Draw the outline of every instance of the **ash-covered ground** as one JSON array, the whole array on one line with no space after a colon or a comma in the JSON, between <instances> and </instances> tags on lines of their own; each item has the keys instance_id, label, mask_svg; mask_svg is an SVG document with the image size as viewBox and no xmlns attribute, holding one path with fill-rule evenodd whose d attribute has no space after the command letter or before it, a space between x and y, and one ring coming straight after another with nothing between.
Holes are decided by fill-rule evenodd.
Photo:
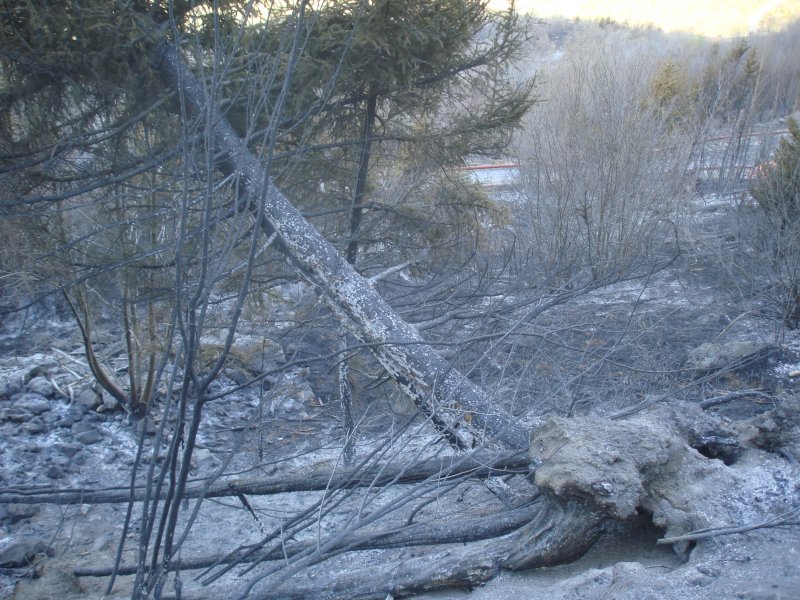
<instances>
[{"instance_id":1,"label":"ash-covered ground","mask_svg":"<svg viewBox=\"0 0 800 600\"><path fill-rule=\"evenodd\" d=\"M750 421L779 408L800 389L800 338L751 309L759 300L759 271L734 290L729 265L743 260L734 227L744 208L728 198L705 200L695 216L694 235L669 268L646 277L595 290L551 310L542 325L553 333L572 323L570 332L527 362L540 370L530 389L514 392L536 398L516 408L521 422L536 425L547 414L607 415L642 404L679 400L697 403L734 394L707 412L769 430L770 423ZM24 322L18 315L4 321L0 374L0 495L16 494L17 501L0 504L0 596L18 598L101 598L108 578L74 576L74 571L106 568L114 563L127 507L126 502L29 503L19 493L48 494L65 489L124 494L130 482L140 428L145 426L143 473L162 453L153 451L158 425L175 417L154 406L152 422L133 424L117 403L94 387L77 332L64 319L41 313ZM786 524L700 540L680 554L655 542L665 534L644 513L608 531L585 556L569 564L522 573L503 573L474 592L437 592L421 598L473 598L481 600L527 597L568 598L795 598L800 587L800 516ZM335 345L336 329L323 327L297 338L266 333L253 322L244 337L269 339L271 365L291 364L277 378L241 389L207 405L194 456L192 479L199 482L217 472L225 480L256 480L342 470L342 414L335 395L333 361L312 361L315 351ZM791 430L771 447L752 447L733 464L717 466L742 482L740 493L715 488L712 480L697 483L700 493L730 502L731 527L754 525L800 507L800 448ZM188 534L181 560L204 559L260 540L264 534L320 500L319 491L248 497L249 509L234 497L204 500ZM359 430L357 457L366 457L382 444L390 460L425 459L448 452L430 427L420 421L407 425L414 408L382 386L368 389L356 405ZM477 480L441 495L430 492L415 518L439 523L460 518L453 510L454 502L466 514L487 514L503 508L501 500ZM304 571L302 576L323 584L337 573L417 558L442 548L413 548L354 552ZM372 511L406 494L411 486L397 486L367 503ZM122 555L122 564L135 563L138 534L135 518ZM245 368L226 371L218 383L219 389L236 388ZM177 575L187 596L202 589L193 571ZM306 535L310 538L334 531L345 519L334 516ZM132 576L120 576L110 597L130 597ZM297 301L280 306L275 320L293 321ZM511 490L521 498L533 492L530 482L514 482ZM216 581L217 589L238 585L236 570ZM384 524L398 526L407 514L387 515ZM302 303L313 307L317 299L308 291ZM108 349L118 342L111 332L103 342Z\"/></svg>"}]
</instances>

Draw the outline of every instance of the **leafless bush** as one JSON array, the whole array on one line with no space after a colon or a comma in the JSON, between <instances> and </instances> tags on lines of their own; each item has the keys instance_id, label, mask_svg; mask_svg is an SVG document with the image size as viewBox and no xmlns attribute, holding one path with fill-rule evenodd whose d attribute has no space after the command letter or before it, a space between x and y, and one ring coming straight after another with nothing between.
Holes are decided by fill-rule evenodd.
<instances>
[{"instance_id":1,"label":"leafless bush","mask_svg":"<svg viewBox=\"0 0 800 600\"><path fill-rule=\"evenodd\" d=\"M556 276L563 281L588 276L596 280L614 273L626 273L637 261L652 254L655 246L664 242L664 232L678 220L686 190L685 167L688 150L687 141L664 116L649 105L648 88L656 63L633 39L625 39L624 34L590 30L567 48L565 56L546 73L544 102L533 109L517 148L521 173L521 212L526 222L526 242L537 255L537 267L546 276Z\"/></svg>"},{"instance_id":2,"label":"leafless bush","mask_svg":"<svg viewBox=\"0 0 800 600\"><path fill-rule=\"evenodd\" d=\"M800 108L800 65L796 59L800 51L800 20L796 20L780 30L755 34L750 37L749 42L756 52L761 66L761 70L756 108L760 119L771 119L788 114Z\"/></svg>"}]
</instances>

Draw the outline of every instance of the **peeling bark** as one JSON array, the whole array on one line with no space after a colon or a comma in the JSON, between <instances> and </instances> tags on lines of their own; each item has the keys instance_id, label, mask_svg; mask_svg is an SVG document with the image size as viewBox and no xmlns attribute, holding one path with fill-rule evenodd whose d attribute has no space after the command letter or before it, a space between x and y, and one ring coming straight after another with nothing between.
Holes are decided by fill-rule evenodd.
<instances>
[{"instance_id":1,"label":"peeling bark","mask_svg":"<svg viewBox=\"0 0 800 600\"><path fill-rule=\"evenodd\" d=\"M297 270L306 278L315 284L334 311L344 316L352 334L361 341L370 344L371 351L400 387L432 421L451 444L459 448L471 448L491 441L507 448L528 448L527 433L512 421L511 417L427 344L415 328L401 319L376 291L368 280L360 276L341 253L330 244L291 204L276 186L256 155L252 153L215 106L209 104L203 85L193 77L174 45L162 41L154 63L167 86L179 93L190 115L205 115L214 128L214 140L222 160L232 166L249 195L251 206L260 208L271 229L278 234L281 247Z\"/></svg>"}]
</instances>

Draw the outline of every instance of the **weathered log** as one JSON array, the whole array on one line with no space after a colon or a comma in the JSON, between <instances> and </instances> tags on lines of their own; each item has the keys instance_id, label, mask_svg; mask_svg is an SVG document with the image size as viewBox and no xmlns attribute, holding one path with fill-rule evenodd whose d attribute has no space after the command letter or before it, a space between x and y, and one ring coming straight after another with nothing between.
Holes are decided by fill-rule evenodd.
<instances>
[{"instance_id":1,"label":"weathered log","mask_svg":"<svg viewBox=\"0 0 800 600\"><path fill-rule=\"evenodd\" d=\"M301 578L273 590L256 589L250 596L255 600L336 600L340 599L361 600L383 600L388 597L401 597L447 589L458 589L471 590L496 576L499 570L497 553L501 551L498 547L487 549L483 544L454 548L425 557L399 561L390 565L383 565L378 569L372 567L339 574L336 578L325 581L311 581ZM211 600L213 594L200 596L191 600Z\"/></svg>"},{"instance_id":2,"label":"weathered log","mask_svg":"<svg viewBox=\"0 0 800 600\"><path fill-rule=\"evenodd\" d=\"M332 551L345 548L349 551L474 542L504 535L531 522L542 509L539 502L506 511L476 518L465 518L446 523L422 523L405 526L396 530L386 531L367 531L343 537ZM316 542L290 542L267 553L258 554L240 560L235 556L225 561L221 555L184 561L171 565L171 570L179 569L183 571L203 569L237 560L243 564L264 561L285 560L310 547L316 545ZM112 567L104 568L76 568L72 574L79 577L103 577L111 575ZM118 575L136 574L136 565L123 565L116 571Z\"/></svg>"},{"instance_id":3,"label":"weathered log","mask_svg":"<svg viewBox=\"0 0 800 600\"><path fill-rule=\"evenodd\" d=\"M560 564L574 560L583 555L594 543L602 532L608 516L590 503L575 499L557 500L550 496L543 503L543 509L526 525L518 530L508 542L505 553L500 561L500 567L509 570L523 570Z\"/></svg>"},{"instance_id":4,"label":"weathered log","mask_svg":"<svg viewBox=\"0 0 800 600\"><path fill-rule=\"evenodd\" d=\"M654 523L666 529L669 541L681 543L713 528L744 521L743 515L758 514L774 517L775 507L790 502L797 505L796 467L760 454L732 467L699 453L691 444L707 439L711 430L716 438L728 435L727 424L706 414L696 405L675 402L670 406L658 406L641 415L620 421L598 418L549 418L532 438L531 457L538 466L533 474L544 495L540 508L526 524L505 535L464 545L436 546L427 556L378 564L355 570L321 567L309 572L306 568L338 553L332 545L325 545L319 557L310 556L300 575L282 577L280 570L243 590L224 589L225 596L266 599L287 598L330 600L339 598L382 599L389 595L397 597L455 587L470 589L492 578L501 569L519 570L559 564L578 558L591 546L607 522L626 519L642 511L653 516ZM198 600L220 597L220 590L212 587L189 596ZM796 522L796 513L786 513L780 516ZM762 476L773 468L775 472L766 477ZM430 541L421 536L415 541Z\"/></svg>"},{"instance_id":5,"label":"weathered log","mask_svg":"<svg viewBox=\"0 0 800 600\"><path fill-rule=\"evenodd\" d=\"M406 561L331 575L329 581L292 578L281 582L279 574L256 584L251 597L263 599L288 598L330 599L335 598L385 598L387 594L399 596L452 587L475 587L502 569L519 570L562 563L582 555L600 534L606 522L627 519L641 512L652 515L654 524L664 528L673 541L683 541L687 531L739 522L743 513L752 510L755 495L762 495L767 480L776 499L787 489L786 479L754 478L700 453L692 445L704 445L709 438L725 438L729 433L725 423L706 414L696 405L676 402L621 421L598 418L549 418L532 437L531 454L535 467L535 481L545 495L542 510L527 524L507 536Z\"/></svg>"},{"instance_id":6,"label":"weathered log","mask_svg":"<svg viewBox=\"0 0 800 600\"><path fill-rule=\"evenodd\" d=\"M491 455L485 452L479 452L470 455L441 457L413 464L379 464L354 472L344 472L332 475L328 469L316 469L301 475L289 476L283 475L260 479L241 479L220 481L207 487L202 481L196 481L187 486L182 498L207 498L232 496L240 493L248 495L271 495L281 493L316 491L396 484L407 484L419 482L429 478L444 480L465 476L483 478L513 473L526 473L529 461L526 453L510 452L499 455ZM62 490L28 490L13 488L0 491L0 504L16 503L25 504L47 503L60 505L83 504L125 503L130 500L130 488L116 488L105 490L72 489ZM143 501L146 492L144 488L137 488L134 497L134 501Z\"/></svg>"},{"instance_id":7,"label":"weathered log","mask_svg":"<svg viewBox=\"0 0 800 600\"><path fill-rule=\"evenodd\" d=\"M254 588L247 597L256 600L296 599L321 600L354 599L364 600L383 599L389 596L400 597L421 593L454 588L471 590L494 577L502 569L519 569L553 565L571 561L581 556L594 542L601 532L604 519L603 514L590 510L585 504L572 502L563 504L552 499L546 499L528 524L510 534L490 540L445 549L426 556L344 572L339 572L328 578L316 577L312 580L306 577L294 578L276 587L268 579ZM215 597L215 590L198 596L203 599Z\"/></svg>"},{"instance_id":8,"label":"weathered log","mask_svg":"<svg viewBox=\"0 0 800 600\"><path fill-rule=\"evenodd\" d=\"M259 159L247 146L213 103L209 102L203 86L192 74L173 44L162 41L156 54L155 65L167 86L178 93L190 116L204 115L214 129L214 140L221 158L240 178L240 184L247 193L253 210L259 210L278 237L280 247L303 277L314 283L333 310L344 317L347 326L356 338L369 345L370 350L402 389L432 421L449 442L460 448L470 448L492 441L508 448L528 448L527 433L514 422L513 418L428 345L414 327L400 318L375 290L370 281L360 276L340 252L329 243L294 207L277 187Z\"/></svg>"}]
</instances>

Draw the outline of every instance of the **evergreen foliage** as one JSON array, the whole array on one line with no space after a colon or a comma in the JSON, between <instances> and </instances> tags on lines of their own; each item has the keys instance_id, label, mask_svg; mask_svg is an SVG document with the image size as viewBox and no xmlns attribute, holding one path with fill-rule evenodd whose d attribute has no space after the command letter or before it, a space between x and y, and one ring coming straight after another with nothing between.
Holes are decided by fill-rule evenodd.
<instances>
[{"instance_id":1,"label":"evergreen foliage","mask_svg":"<svg viewBox=\"0 0 800 600\"><path fill-rule=\"evenodd\" d=\"M151 64L162 40L176 41L196 77L204 82L210 103L222 106L254 153L271 157L270 168L306 209L323 215L318 224L331 239L340 241L354 259L361 245L374 249L375 269L434 250L440 262L455 253L468 256L492 206L474 185L442 168L473 152L498 153L530 102L530 86L513 86L504 70L523 36L512 12L495 16L482 0L439 0L424 3L377 0L342 0L321 4L234 0L196 1L11 0L0 8L0 208L4 238L2 282L6 290L27 284L43 293L66 292L86 326L113 307L120 331L130 332L131 362L148 363L148 354L161 348L169 317L207 302L210 289L240 289L244 276L237 268L251 246L253 220L239 193L238 184L215 159L213 142L202 135L202 122L187 122L179 99L166 92Z\"/></svg>"},{"instance_id":2,"label":"evergreen foliage","mask_svg":"<svg viewBox=\"0 0 800 600\"><path fill-rule=\"evenodd\" d=\"M518 52L524 36L514 13L491 13L483 0L438 0L426 3L378 0L368 2L344 1L329 4L308 15L303 50L295 64L289 100L290 118L283 122L279 140L288 157L302 156L283 180L284 187L300 200L307 211L326 212L324 227L345 245L349 261L355 262L359 248L395 246L400 237L391 233L411 215L429 212L425 222L442 220L435 216L439 205L430 199L414 207L416 193L400 198L394 193L403 185L385 178L390 171L406 182L424 170L427 188L432 176L438 178L441 191L455 184L444 172L472 154L497 155L510 143L510 136L531 104L531 85L516 83L505 69ZM280 31L283 22L275 20L262 27ZM462 196L475 196L461 181ZM234 107L235 121L242 123L242 111ZM257 39L278 40L275 32ZM474 206L466 201L462 207L469 214ZM278 62L285 66L291 64L288 55ZM408 176L396 168L401 161ZM249 86L262 85L251 80Z\"/></svg>"},{"instance_id":3,"label":"evergreen foliage","mask_svg":"<svg viewBox=\"0 0 800 600\"><path fill-rule=\"evenodd\" d=\"M660 67L650 82L650 88L647 100L658 117L676 127L687 127L692 120L694 109L694 103L697 92L697 85L691 79L685 67L672 59L668 59Z\"/></svg>"},{"instance_id":4,"label":"evergreen foliage","mask_svg":"<svg viewBox=\"0 0 800 600\"><path fill-rule=\"evenodd\" d=\"M795 119L788 119L788 135L781 139L772 160L761 168L760 173L751 190L753 196L763 210L767 239L773 242L772 277L775 284L774 295L784 324L791 329L800 328L800 127Z\"/></svg>"},{"instance_id":5,"label":"evergreen foliage","mask_svg":"<svg viewBox=\"0 0 800 600\"><path fill-rule=\"evenodd\" d=\"M214 185L219 175L200 158L211 150L190 135L193 125L182 123L178 103L166 93L151 64L159 41L186 36L199 42L193 49L198 66L203 55L214 51L214 39L203 47L198 2L18 1L4 3L0 15L0 188L0 224L5 237L3 281L8 297L16 287L27 286L29 300L40 294L64 295L83 331L87 355L91 354L93 325L102 320L124 335L129 362L127 392L117 389L133 413L150 402L156 357L168 347L169 322L182 302L191 296L202 303L205 273L198 265L223 271L231 266L252 222L246 214L225 219L236 199L234 182ZM241 17L247 2L217 2L217 18L232 22ZM99 363L91 367L103 378Z\"/></svg>"},{"instance_id":6,"label":"evergreen foliage","mask_svg":"<svg viewBox=\"0 0 800 600\"><path fill-rule=\"evenodd\" d=\"M772 160L760 168L760 173L751 191L753 196L764 210L776 217L782 229L793 229L800 225L798 221L800 214L800 126L796 120L792 118L788 120L788 135L781 139Z\"/></svg>"}]
</instances>

